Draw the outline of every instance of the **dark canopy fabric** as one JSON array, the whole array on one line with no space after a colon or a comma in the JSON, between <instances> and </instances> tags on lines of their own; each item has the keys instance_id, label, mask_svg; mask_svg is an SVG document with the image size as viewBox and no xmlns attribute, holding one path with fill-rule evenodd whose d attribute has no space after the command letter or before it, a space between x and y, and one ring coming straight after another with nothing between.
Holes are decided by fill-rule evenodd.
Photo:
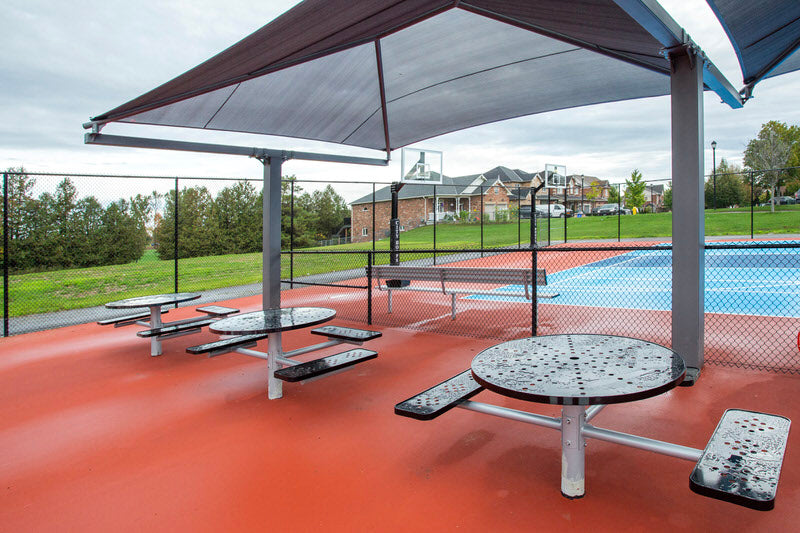
<instances>
[{"instance_id":1,"label":"dark canopy fabric","mask_svg":"<svg viewBox=\"0 0 800 533\"><path fill-rule=\"evenodd\" d=\"M664 28L646 28L617 4L634 4L638 12L662 8L650 0L467 0L307 0L223 52L160 87L93 119L100 123L115 121L278 135L389 150L452 131L524 115L591 104L667 94L669 90L669 64L663 54L664 43L653 35Z\"/></svg>"},{"instance_id":2,"label":"dark canopy fabric","mask_svg":"<svg viewBox=\"0 0 800 533\"><path fill-rule=\"evenodd\" d=\"M745 85L751 88L762 79L794 71L800 69L800 0L707 0L727 34L736 52L741 68Z\"/></svg>"}]
</instances>

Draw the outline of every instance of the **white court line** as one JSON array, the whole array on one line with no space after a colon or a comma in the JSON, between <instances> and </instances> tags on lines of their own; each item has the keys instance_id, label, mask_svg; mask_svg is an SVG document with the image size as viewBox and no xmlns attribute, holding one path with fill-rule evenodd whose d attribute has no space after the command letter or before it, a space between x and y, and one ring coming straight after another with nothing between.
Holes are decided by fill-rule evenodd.
<instances>
[{"instance_id":1,"label":"white court line","mask_svg":"<svg viewBox=\"0 0 800 533\"><path fill-rule=\"evenodd\" d=\"M436 317L424 320L403 326L404 327L415 327L423 325L433 321L439 320L443 318L450 317L451 317L451 313L446 313L446 314Z\"/></svg>"}]
</instances>

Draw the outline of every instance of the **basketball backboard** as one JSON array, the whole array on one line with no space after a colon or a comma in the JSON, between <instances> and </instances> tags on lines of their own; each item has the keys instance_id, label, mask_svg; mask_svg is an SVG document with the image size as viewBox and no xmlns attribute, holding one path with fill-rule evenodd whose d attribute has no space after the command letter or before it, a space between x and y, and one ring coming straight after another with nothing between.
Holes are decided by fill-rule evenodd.
<instances>
[{"instance_id":1,"label":"basketball backboard","mask_svg":"<svg viewBox=\"0 0 800 533\"><path fill-rule=\"evenodd\" d=\"M566 169L565 165L560 165L546 164L545 169L545 186L549 188L562 189L566 188Z\"/></svg>"},{"instance_id":2,"label":"basketball backboard","mask_svg":"<svg viewBox=\"0 0 800 533\"><path fill-rule=\"evenodd\" d=\"M442 166L443 154L441 151L413 148L402 148L401 153L401 182L408 183L415 183L438 184L442 184Z\"/></svg>"}]
</instances>

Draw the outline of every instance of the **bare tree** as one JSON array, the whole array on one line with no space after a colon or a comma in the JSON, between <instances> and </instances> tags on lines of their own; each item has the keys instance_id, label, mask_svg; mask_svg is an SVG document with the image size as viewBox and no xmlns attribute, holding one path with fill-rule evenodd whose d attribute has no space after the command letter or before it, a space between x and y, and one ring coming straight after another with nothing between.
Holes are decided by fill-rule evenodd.
<instances>
[{"instance_id":1,"label":"bare tree","mask_svg":"<svg viewBox=\"0 0 800 533\"><path fill-rule=\"evenodd\" d=\"M771 202L771 212L775 211L775 197L781 174L780 169L786 166L790 155L791 147L774 128L768 127L770 123L766 123L762 128L757 139L752 139L745 148L744 159L745 165L755 171L762 171L758 178L761 185L770 190Z\"/></svg>"}]
</instances>

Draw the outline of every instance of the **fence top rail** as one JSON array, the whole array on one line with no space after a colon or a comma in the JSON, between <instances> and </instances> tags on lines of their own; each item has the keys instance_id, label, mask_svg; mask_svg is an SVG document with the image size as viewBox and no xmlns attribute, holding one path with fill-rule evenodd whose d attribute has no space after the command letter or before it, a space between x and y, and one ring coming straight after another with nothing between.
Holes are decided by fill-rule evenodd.
<instances>
[{"instance_id":1,"label":"fence top rail","mask_svg":"<svg viewBox=\"0 0 800 533\"><path fill-rule=\"evenodd\" d=\"M648 245L638 246L624 245L620 246L612 245L596 246L592 245L584 246L537 246L482 248L411 248L398 250L395 252L406 255L413 254L470 254L489 253L493 254L508 253L529 253L534 251L544 253L568 252L629 251L657 251L672 250L672 244L665 244L661 245ZM771 241L754 243L742 241L738 243L717 244L713 243L704 245L704 249L787 249L800 248L800 242L789 242ZM396 253L391 250L370 250L283 250L281 254L310 255L339 254L387 254Z\"/></svg>"}]
</instances>

